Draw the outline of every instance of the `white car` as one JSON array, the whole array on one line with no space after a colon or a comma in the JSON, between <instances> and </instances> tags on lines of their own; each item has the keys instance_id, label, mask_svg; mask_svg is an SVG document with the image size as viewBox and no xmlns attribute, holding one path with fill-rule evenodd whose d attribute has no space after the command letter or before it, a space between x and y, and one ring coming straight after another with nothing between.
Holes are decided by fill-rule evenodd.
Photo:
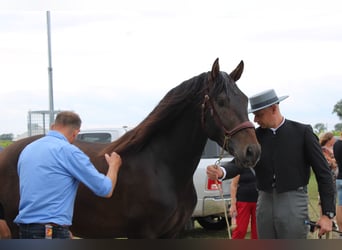
<instances>
[{"instance_id":1,"label":"white car","mask_svg":"<svg viewBox=\"0 0 342 250\"><path fill-rule=\"evenodd\" d=\"M227 210L230 204L230 184L231 180L226 180L221 183L216 183L208 179L206 173L206 167L216 163L218 159L222 156L221 162L231 160L231 157L226 152L222 155L222 149L212 140L208 139L200 161L195 171L193 178L195 188L197 195L197 203L192 215L191 221L187 224L186 229L192 229L194 226L194 222L196 219L202 227L206 229L220 230L227 226L225 216L225 212L228 214ZM93 142L108 143L117 139L130 129L126 126L122 127L109 129L95 129L81 130L77 137L78 140Z\"/></svg>"},{"instance_id":2,"label":"white car","mask_svg":"<svg viewBox=\"0 0 342 250\"><path fill-rule=\"evenodd\" d=\"M126 125L122 127L106 129L91 129L81 130L77 136L77 139L80 140L89 142L108 143L109 143L115 140L120 137L128 131L129 129Z\"/></svg>"}]
</instances>

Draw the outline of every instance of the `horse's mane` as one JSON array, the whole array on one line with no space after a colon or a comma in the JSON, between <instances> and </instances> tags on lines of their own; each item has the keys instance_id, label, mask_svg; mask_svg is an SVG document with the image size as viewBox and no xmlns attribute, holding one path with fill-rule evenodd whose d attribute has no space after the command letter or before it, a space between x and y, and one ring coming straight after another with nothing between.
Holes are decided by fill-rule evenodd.
<instances>
[{"instance_id":1,"label":"horse's mane","mask_svg":"<svg viewBox=\"0 0 342 250\"><path fill-rule=\"evenodd\" d=\"M206 73L201 74L183 82L169 91L159 103L141 123L131 130L130 130L118 139L107 146L100 154L108 153L114 151L121 155L128 151L132 151L136 152L143 148L144 146L154 134L162 130L165 130L171 126L176 121L178 116L180 116L189 103L194 103L199 105L202 100L202 95L204 87L204 83L206 82Z\"/></svg>"}]
</instances>

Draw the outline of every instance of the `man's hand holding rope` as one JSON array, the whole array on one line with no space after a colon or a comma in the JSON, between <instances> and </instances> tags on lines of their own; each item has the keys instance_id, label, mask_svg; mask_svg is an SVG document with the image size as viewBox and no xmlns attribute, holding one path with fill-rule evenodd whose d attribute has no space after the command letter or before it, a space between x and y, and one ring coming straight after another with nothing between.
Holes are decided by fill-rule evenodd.
<instances>
[{"instance_id":1,"label":"man's hand holding rope","mask_svg":"<svg viewBox=\"0 0 342 250\"><path fill-rule=\"evenodd\" d=\"M207 168L206 172L209 179L213 180L217 180L222 178L223 176L223 172L221 168L217 165L209 165Z\"/></svg>"}]
</instances>

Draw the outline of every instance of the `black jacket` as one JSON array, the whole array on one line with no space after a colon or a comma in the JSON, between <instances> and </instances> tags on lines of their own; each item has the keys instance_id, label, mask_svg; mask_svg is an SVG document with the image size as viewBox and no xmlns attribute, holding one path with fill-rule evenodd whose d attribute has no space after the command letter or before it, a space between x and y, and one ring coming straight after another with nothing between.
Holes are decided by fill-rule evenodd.
<instances>
[{"instance_id":1,"label":"black jacket","mask_svg":"<svg viewBox=\"0 0 342 250\"><path fill-rule=\"evenodd\" d=\"M323 154L316 135L314 134L311 126L289 120L285 120L284 124L277 129L275 133L271 129L256 128L256 134L261 147L261 157L255 168L258 189L264 191L270 191L274 188L280 193L288 191L295 190L300 187L308 184L310 176L310 167L312 168L318 183L318 188L322 205L322 209L323 213L330 212L335 212L335 189L333 183L333 175ZM227 171L226 178L231 178L238 174L240 170L233 161L223 166Z\"/></svg>"}]
</instances>

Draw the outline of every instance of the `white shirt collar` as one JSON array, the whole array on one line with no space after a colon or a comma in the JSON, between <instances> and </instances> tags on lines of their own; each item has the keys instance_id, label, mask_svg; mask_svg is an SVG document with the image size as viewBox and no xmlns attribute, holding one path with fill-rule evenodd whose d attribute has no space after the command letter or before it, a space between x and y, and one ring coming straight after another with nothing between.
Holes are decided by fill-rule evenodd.
<instances>
[{"instance_id":1,"label":"white shirt collar","mask_svg":"<svg viewBox=\"0 0 342 250\"><path fill-rule=\"evenodd\" d=\"M283 117L282 121L278 127L276 128L269 128L272 130L273 134L276 134L277 129L281 127L284 123L285 122L285 118Z\"/></svg>"}]
</instances>

